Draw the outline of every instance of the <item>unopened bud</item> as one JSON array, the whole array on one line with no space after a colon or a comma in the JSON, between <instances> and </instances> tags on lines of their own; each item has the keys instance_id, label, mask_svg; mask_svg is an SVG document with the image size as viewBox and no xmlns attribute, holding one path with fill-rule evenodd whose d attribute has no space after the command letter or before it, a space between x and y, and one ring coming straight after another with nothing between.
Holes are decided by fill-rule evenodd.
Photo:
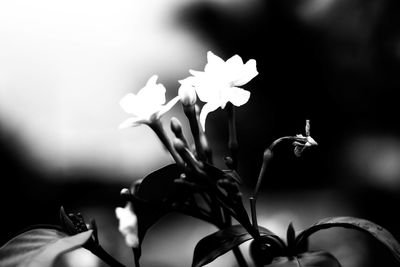
<instances>
[{"instance_id":1,"label":"unopened bud","mask_svg":"<svg viewBox=\"0 0 400 267\"><path fill-rule=\"evenodd\" d=\"M197 99L195 89L190 85L183 83L180 87L178 91L178 94L180 98L181 103L185 106L191 106L195 104Z\"/></svg>"},{"instance_id":2,"label":"unopened bud","mask_svg":"<svg viewBox=\"0 0 400 267\"><path fill-rule=\"evenodd\" d=\"M171 129L174 133L175 135L180 137L182 134L182 125L178 119L174 117L172 117L171 120Z\"/></svg>"}]
</instances>

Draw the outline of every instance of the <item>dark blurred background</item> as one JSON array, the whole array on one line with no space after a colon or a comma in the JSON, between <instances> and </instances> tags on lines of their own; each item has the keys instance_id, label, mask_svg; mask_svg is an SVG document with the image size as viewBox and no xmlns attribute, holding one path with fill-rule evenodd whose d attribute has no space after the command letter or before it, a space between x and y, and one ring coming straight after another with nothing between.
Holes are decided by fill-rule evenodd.
<instances>
[{"instance_id":1,"label":"dark blurred background","mask_svg":"<svg viewBox=\"0 0 400 267\"><path fill-rule=\"evenodd\" d=\"M399 240L400 232L395 214L400 194L400 124L398 118L398 100L396 92L399 88L400 38L399 16L400 4L397 0L364 1L358 0L278 0L258 1L252 0L247 5L233 1L199 1L176 5L173 13L174 27L183 29L203 41L195 64L184 67L201 71L206 61L206 51L211 50L225 60L237 53L245 60L256 59L259 75L243 87L252 93L249 103L237 110L237 123L240 152L239 172L245 182L243 186L244 195L248 196L254 187L261 163L262 151L278 137L303 133L306 118L311 120L311 136L319 143L318 147L306 151L301 158L294 157L290 143L279 145L267 172L261 191L259 203L260 223L283 235L288 224L293 220L296 230L301 230L321 218L331 216L353 216L368 219L388 229ZM102 173L94 167L44 171L28 156L16 130L0 123L0 161L2 170L0 192L1 221L0 244L4 243L23 228L36 223L58 223L58 210L61 205L72 211L82 211L86 217L96 218L105 247L128 264L131 257L117 231L117 222L114 216L114 209L119 203L119 190L142 175L113 172ZM197 240L215 230L198 221L178 215L171 215L155 228L146 245L143 256L144 266L186 266L190 264L192 250ZM343 266L399 266L391 255L381 244L364 235L347 230L325 230L312 239L311 246L329 250L343 261ZM227 140L226 114L219 110L210 114L207 120L207 132L218 165L223 168L222 157L228 153L226 146ZM165 81L166 87L177 87L172 81L188 76L183 67ZM230 255L224 256L225 264L235 266ZM173 249L186 248L178 258ZM187 240L181 240L173 234L187 234ZM163 50L163 44L159 44L157 49ZM2 88L5 94L9 88Z\"/></svg>"}]
</instances>

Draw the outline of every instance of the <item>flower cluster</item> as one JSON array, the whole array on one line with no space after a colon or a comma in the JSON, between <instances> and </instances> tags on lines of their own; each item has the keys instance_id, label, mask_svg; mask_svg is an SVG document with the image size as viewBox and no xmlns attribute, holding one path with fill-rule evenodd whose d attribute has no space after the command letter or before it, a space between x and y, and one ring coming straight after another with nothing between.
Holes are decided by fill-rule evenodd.
<instances>
[{"instance_id":1,"label":"flower cluster","mask_svg":"<svg viewBox=\"0 0 400 267\"><path fill-rule=\"evenodd\" d=\"M256 62L253 58L244 64L240 56L236 55L225 61L211 52L207 52L207 56L208 62L205 67L203 72L199 71L190 70L191 76L179 81L181 85L179 89L179 96L174 98L165 105L165 87L161 84L156 84L157 76L155 75L149 79L145 87L140 90L137 95L130 93L123 97L120 104L124 111L135 116L128 119L121 124L119 128L125 128L131 126L136 126L142 124L149 124L158 119L175 105L180 97L182 105L193 105L196 101L196 93L200 100L205 103L200 114L200 124L205 131L205 122L208 114L220 107L223 109L226 105L229 102L236 106L240 106L248 102L251 93L238 87L246 84L258 74L256 67Z\"/></svg>"}]
</instances>

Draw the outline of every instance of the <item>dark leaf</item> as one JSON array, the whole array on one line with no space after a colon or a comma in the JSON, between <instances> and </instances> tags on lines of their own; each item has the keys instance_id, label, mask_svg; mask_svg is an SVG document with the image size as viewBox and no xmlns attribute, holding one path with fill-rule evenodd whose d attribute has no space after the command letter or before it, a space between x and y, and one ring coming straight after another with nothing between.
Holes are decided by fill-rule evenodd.
<instances>
[{"instance_id":1,"label":"dark leaf","mask_svg":"<svg viewBox=\"0 0 400 267\"><path fill-rule=\"evenodd\" d=\"M233 248L253 238L242 225L235 225L230 227L216 232L212 234L207 236L198 242L195 248L194 253L192 265L194 267L198 267L202 266L211 262L215 259L224 254ZM260 228L260 233L263 235L268 235L275 236L272 232L264 228Z\"/></svg>"},{"instance_id":2,"label":"dark leaf","mask_svg":"<svg viewBox=\"0 0 400 267\"><path fill-rule=\"evenodd\" d=\"M214 166L210 164L206 163L204 163L204 165L203 169L206 174L211 178L212 178L212 180L216 182L216 181L225 177L226 176L225 172Z\"/></svg>"},{"instance_id":3,"label":"dark leaf","mask_svg":"<svg viewBox=\"0 0 400 267\"><path fill-rule=\"evenodd\" d=\"M242 180L238 173L234 170L223 170L224 174L236 181L236 183L241 184L244 182Z\"/></svg>"},{"instance_id":4,"label":"dark leaf","mask_svg":"<svg viewBox=\"0 0 400 267\"><path fill-rule=\"evenodd\" d=\"M61 205L60 212L60 216L61 226L63 229L65 231L70 235L76 234L77 233L77 229L76 231L74 224L70 218L67 215L63 207Z\"/></svg>"},{"instance_id":5,"label":"dark leaf","mask_svg":"<svg viewBox=\"0 0 400 267\"><path fill-rule=\"evenodd\" d=\"M132 204L133 204L133 208L138 220L138 235L140 243L141 244L148 229L151 227L159 220L168 213L172 211L171 207L162 202L150 202L135 198L134 196Z\"/></svg>"},{"instance_id":6,"label":"dark leaf","mask_svg":"<svg viewBox=\"0 0 400 267\"><path fill-rule=\"evenodd\" d=\"M319 230L326 229L333 227L341 227L353 229L358 230L365 232L369 234L375 238L387 247L392 253L399 262L400 260L400 245L390 232L378 225L368 220L351 217L333 217L331 218L326 218L319 221L313 225L309 228L300 233L296 239L296 246L302 246L302 243L312 234Z\"/></svg>"},{"instance_id":7,"label":"dark leaf","mask_svg":"<svg viewBox=\"0 0 400 267\"><path fill-rule=\"evenodd\" d=\"M49 229L40 228L27 231L15 237L0 248L0 266L5 267L52 267L55 259L59 256L82 246L92 236L92 230L72 236L68 236L67 234L55 229Z\"/></svg>"},{"instance_id":8,"label":"dark leaf","mask_svg":"<svg viewBox=\"0 0 400 267\"><path fill-rule=\"evenodd\" d=\"M272 267L341 267L341 266L337 259L331 254L327 252L321 251L316 251L314 252L309 252L303 253L293 257L278 257L274 259L272 263L265 266Z\"/></svg>"},{"instance_id":9,"label":"dark leaf","mask_svg":"<svg viewBox=\"0 0 400 267\"><path fill-rule=\"evenodd\" d=\"M172 198L180 196L182 193L180 189L180 185L173 182L180 177L181 171L177 164L170 164L151 173L144 178L136 190L135 195L138 198L148 201L163 201Z\"/></svg>"},{"instance_id":10,"label":"dark leaf","mask_svg":"<svg viewBox=\"0 0 400 267\"><path fill-rule=\"evenodd\" d=\"M292 223L290 223L287 230L287 243L288 251L289 255L293 255L295 252L295 231Z\"/></svg>"}]
</instances>

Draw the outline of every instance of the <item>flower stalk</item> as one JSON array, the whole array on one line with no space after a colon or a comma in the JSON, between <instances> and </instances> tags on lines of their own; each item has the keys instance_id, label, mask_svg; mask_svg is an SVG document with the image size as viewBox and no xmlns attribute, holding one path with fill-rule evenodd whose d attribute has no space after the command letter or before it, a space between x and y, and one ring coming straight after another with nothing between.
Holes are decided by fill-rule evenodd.
<instances>
[{"instance_id":1,"label":"flower stalk","mask_svg":"<svg viewBox=\"0 0 400 267\"><path fill-rule=\"evenodd\" d=\"M227 109L228 119L229 136L228 147L230 151L231 159L230 166L229 167L234 170L237 170L238 166L238 151L239 147L237 139L236 125L235 110L232 104L228 102L226 109Z\"/></svg>"},{"instance_id":2,"label":"flower stalk","mask_svg":"<svg viewBox=\"0 0 400 267\"><path fill-rule=\"evenodd\" d=\"M166 133L160 121L156 120L151 123L148 124L149 126L156 134L166 149L168 150L175 161L179 166L184 167L184 163L182 159L177 152L171 143L171 142Z\"/></svg>"},{"instance_id":3,"label":"flower stalk","mask_svg":"<svg viewBox=\"0 0 400 267\"><path fill-rule=\"evenodd\" d=\"M318 145L316 141L310 136L310 121L306 119L305 134L306 136L299 134L295 136L286 136L279 138L272 142L272 144L264 151L263 156L263 161L252 197L250 197L250 204L251 208L252 218L253 227L258 231L257 219L256 212L256 206L257 196L258 196L262 181L263 181L267 167L273 156L273 148L283 141L288 140L293 141L294 148L294 152L296 156L300 156L303 151L307 148L313 146Z\"/></svg>"},{"instance_id":4,"label":"flower stalk","mask_svg":"<svg viewBox=\"0 0 400 267\"><path fill-rule=\"evenodd\" d=\"M199 114L197 105L182 105L185 114L189 122L189 123L195 144L197 155L200 160L206 162L212 163L212 153L207 140L206 136L199 123Z\"/></svg>"}]
</instances>

